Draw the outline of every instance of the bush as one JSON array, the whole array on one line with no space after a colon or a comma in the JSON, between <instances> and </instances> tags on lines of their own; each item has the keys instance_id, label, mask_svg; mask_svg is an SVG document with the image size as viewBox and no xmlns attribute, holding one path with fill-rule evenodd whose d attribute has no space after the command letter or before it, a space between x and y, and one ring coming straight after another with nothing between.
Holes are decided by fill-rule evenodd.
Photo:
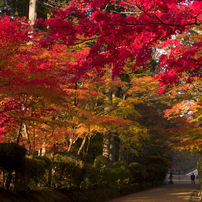
<instances>
[{"instance_id":1,"label":"bush","mask_svg":"<svg viewBox=\"0 0 202 202\"><path fill-rule=\"evenodd\" d=\"M156 164L151 164L147 166L146 165L146 170L148 173L149 174L147 178L147 182L157 181L161 181L163 182L165 178L167 172L167 168L166 168L163 166Z\"/></svg>"},{"instance_id":2,"label":"bush","mask_svg":"<svg viewBox=\"0 0 202 202\"><path fill-rule=\"evenodd\" d=\"M58 188L63 187L79 187L84 178L85 172L84 164L81 160L77 158L64 155L61 155L55 158L55 162L53 164L53 171L52 184L56 187Z\"/></svg>"},{"instance_id":3,"label":"bush","mask_svg":"<svg viewBox=\"0 0 202 202\"><path fill-rule=\"evenodd\" d=\"M97 187L99 187L102 183L101 178L100 174L101 175L100 171L97 167L93 166L90 164L85 164L85 175L83 180L81 184L81 188L87 189L91 189Z\"/></svg>"},{"instance_id":4,"label":"bush","mask_svg":"<svg viewBox=\"0 0 202 202\"><path fill-rule=\"evenodd\" d=\"M94 161L93 165L98 168L101 169L105 167L111 165L109 163L109 159L108 158L101 155L100 155L96 157Z\"/></svg>"},{"instance_id":5,"label":"bush","mask_svg":"<svg viewBox=\"0 0 202 202\"><path fill-rule=\"evenodd\" d=\"M35 156L35 160L37 160L43 162L45 169L48 170L50 166L50 159L46 156Z\"/></svg>"},{"instance_id":6,"label":"bush","mask_svg":"<svg viewBox=\"0 0 202 202\"><path fill-rule=\"evenodd\" d=\"M84 179L82 183L82 188L99 188L116 187L117 185L126 184L129 182L130 177L131 173L124 162L120 161L115 162L112 166L110 165L108 160L107 158L102 156L98 156L95 160L94 164L93 166L89 164L86 165L86 174Z\"/></svg>"},{"instance_id":7,"label":"bush","mask_svg":"<svg viewBox=\"0 0 202 202\"><path fill-rule=\"evenodd\" d=\"M12 171L16 169L20 166L22 162L25 157L27 150L25 148L14 143L0 143L0 167L7 170L8 171Z\"/></svg>"},{"instance_id":8,"label":"bush","mask_svg":"<svg viewBox=\"0 0 202 202\"><path fill-rule=\"evenodd\" d=\"M145 166L141 164L136 162L132 162L128 167L132 174L131 177L131 182L130 180L131 184L133 182L141 182L145 181L148 177L149 175L147 171Z\"/></svg>"},{"instance_id":9,"label":"bush","mask_svg":"<svg viewBox=\"0 0 202 202\"><path fill-rule=\"evenodd\" d=\"M127 184L129 181L132 173L131 173L130 169L126 166L125 162L121 161L118 161L114 163L111 167L109 175L110 179L112 184L115 183L119 185L122 184Z\"/></svg>"},{"instance_id":10,"label":"bush","mask_svg":"<svg viewBox=\"0 0 202 202\"><path fill-rule=\"evenodd\" d=\"M40 184L44 184L46 182L46 178L45 176L47 168L47 159L43 158L36 158L35 160L27 158L25 158L22 162L21 166L18 170L17 172L18 176L16 180L16 188L17 190L26 189L37 189Z\"/></svg>"}]
</instances>

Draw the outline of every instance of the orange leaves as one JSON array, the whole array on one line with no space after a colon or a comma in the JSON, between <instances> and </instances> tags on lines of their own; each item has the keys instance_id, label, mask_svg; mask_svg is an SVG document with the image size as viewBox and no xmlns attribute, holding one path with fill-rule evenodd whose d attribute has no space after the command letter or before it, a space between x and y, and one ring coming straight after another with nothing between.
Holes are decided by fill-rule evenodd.
<instances>
[{"instance_id":1,"label":"orange leaves","mask_svg":"<svg viewBox=\"0 0 202 202\"><path fill-rule=\"evenodd\" d=\"M149 76L148 77L144 76L140 78L136 78L136 76L131 82L133 86L129 91L128 93L132 95L138 94L146 99L148 97L155 96L157 95L158 87L158 82L153 79L153 77Z\"/></svg>"},{"instance_id":2,"label":"orange leaves","mask_svg":"<svg viewBox=\"0 0 202 202\"><path fill-rule=\"evenodd\" d=\"M173 134L172 138L174 141L174 142L178 141L176 142L178 143L173 143L173 149L180 150L178 151L185 150L186 150L193 153L200 153L201 151L201 143L202 139L201 136L202 128L195 124L191 124L184 122L184 123L182 122L180 127L177 127L173 129L170 129L172 134Z\"/></svg>"},{"instance_id":3,"label":"orange leaves","mask_svg":"<svg viewBox=\"0 0 202 202\"><path fill-rule=\"evenodd\" d=\"M201 100L200 90L201 88L201 81L194 78L193 83L187 84L182 82L179 86L174 87L174 88L166 94L171 96L170 105L172 108L165 110L165 117L175 124L176 128L169 129L173 135L172 138L175 142L177 141L178 143L172 146L177 150L183 150L185 149L191 152L200 153L201 151L200 147L201 143L201 129L200 125L202 122L201 114L202 110L200 99Z\"/></svg>"},{"instance_id":4,"label":"orange leaves","mask_svg":"<svg viewBox=\"0 0 202 202\"><path fill-rule=\"evenodd\" d=\"M197 104L193 101L185 101L187 100L183 101L174 105L173 106L171 109L168 109L164 111L165 113L165 117L169 118L168 119L181 117L183 116L187 116L187 118L193 114L193 111L196 105Z\"/></svg>"}]
</instances>

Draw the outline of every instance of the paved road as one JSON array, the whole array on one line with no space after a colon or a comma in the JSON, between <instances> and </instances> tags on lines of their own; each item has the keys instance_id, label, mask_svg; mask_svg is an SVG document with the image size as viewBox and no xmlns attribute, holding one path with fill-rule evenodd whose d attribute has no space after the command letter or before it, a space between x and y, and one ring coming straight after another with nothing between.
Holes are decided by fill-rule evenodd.
<instances>
[{"instance_id":1,"label":"paved road","mask_svg":"<svg viewBox=\"0 0 202 202\"><path fill-rule=\"evenodd\" d=\"M140 192L129 195L116 199L114 199L108 202L198 202L200 201L198 195L192 196L193 193L196 194L200 187L199 183L196 179L196 184L194 185L190 183L190 180L173 180L175 184L170 184L159 187L158 187Z\"/></svg>"}]
</instances>

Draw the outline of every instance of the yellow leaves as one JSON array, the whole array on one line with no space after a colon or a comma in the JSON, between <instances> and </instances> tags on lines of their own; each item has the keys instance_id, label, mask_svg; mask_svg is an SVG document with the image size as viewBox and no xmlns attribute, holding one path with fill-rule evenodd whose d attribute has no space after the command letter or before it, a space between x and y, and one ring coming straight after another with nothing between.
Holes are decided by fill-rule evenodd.
<instances>
[{"instance_id":1,"label":"yellow leaves","mask_svg":"<svg viewBox=\"0 0 202 202\"><path fill-rule=\"evenodd\" d=\"M123 142L125 148L129 149L130 151L136 155L138 155L138 150L141 150L142 146L146 143L145 142L149 140L149 135L147 129L137 123L136 123L132 125L123 130L118 130L118 132L119 136Z\"/></svg>"},{"instance_id":2,"label":"yellow leaves","mask_svg":"<svg viewBox=\"0 0 202 202\"><path fill-rule=\"evenodd\" d=\"M129 109L134 106L139 104L143 103L143 100L139 99L138 97L134 97L134 98L129 97L128 99L123 101L123 103L122 101L123 105L126 105L124 106L129 108Z\"/></svg>"},{"instance_id":3,"label":"yellow leaves","mask_svg":"<svg viewBox=\"0 0 202 202\"><path fill-rule=\"evenodd\" d=\"M132 86L128 91L127 93L134 98L139 98L139 102L143 101L142 102L146 101L148 103L146 104L150 104L150 99L154 100L158 100L160 99L157 93L159 87L158 85L158 81L153 79L153 77L149 76L144 76L139 78L135 77L133 79L131 82Z\"/></svg>"},{"instance_id":4,"label":"yellow leaves","mask_svg":"<svg viewBox=\"0 0 202 202\"><path fill-rule=\"evenodd\" d=\"M75 134L81 138L83 138L84 136L88 136L92 137L90 136L94 135L94 132L104 133L104 131L103 127L99 126L101 125L95 125L91 124L87 125L82 123L78 125L78 129L75 130Z\"/></svg>"}]
</instances>

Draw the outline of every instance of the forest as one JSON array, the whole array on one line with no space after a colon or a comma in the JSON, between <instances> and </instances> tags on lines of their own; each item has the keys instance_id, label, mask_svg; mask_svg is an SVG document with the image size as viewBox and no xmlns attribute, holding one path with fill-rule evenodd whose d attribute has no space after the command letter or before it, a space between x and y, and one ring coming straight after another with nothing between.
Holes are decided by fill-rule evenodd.
<instances>
[{"instance_id":1,"label":"forest","mask_svg":"<svg viewBox=\"0 0 202 202\"><path fill-rule=\"evenodd\" d=\"M202 1L192 0L86 0L0 0L0 161L0 193L11 194L16 198L15 194L24 191L36 191L49 191L58 190L60 194L69 193L66 199L62 194L60 201L102 201L164 184L166 174L174 170L183 173L196 167L196 161L202 156L202 120L201 77L202 47ZM186 167L187 154L193 157L193 166ZM99 200L96 195L103 195Z\"/></svg>"}]
</instances>

